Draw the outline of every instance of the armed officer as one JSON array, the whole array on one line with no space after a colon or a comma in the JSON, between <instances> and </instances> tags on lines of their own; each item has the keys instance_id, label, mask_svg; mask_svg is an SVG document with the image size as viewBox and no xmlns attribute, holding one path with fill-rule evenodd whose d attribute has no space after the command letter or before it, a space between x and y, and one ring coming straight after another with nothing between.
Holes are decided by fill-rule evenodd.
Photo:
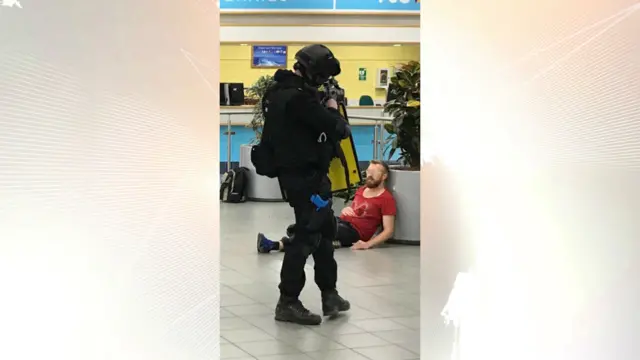
<instances>
[{"instance_id":1,"label":"armed officer","mask_svg":"<svg viewBox=\"0 0 640 360\"><path fill-rule=\"evenodd\" d=\"M336 289L337 269L332 243L336 232L336 225L331 205L331 185L328 175L329 165L335 154L336 143L350 136L350 128L338 110L336 99L329 99L322 103L317 88L341 72L340 63L325 45L310 45L300 50L295 57L294 71L278 70L274 76L274 84L263 97L262 104L265 122L259 150L270 154L251 154L259 174L259 167L270 167L272 175L277 177L284 194L295 215L294 242L285 252L280 275L280 297L275 313L275 320L306 325L319 325L322 321L321 316L310 312L298 299L305 284L305 274L304 267L309 256L313 256L315 264L315 281L321 292L323 316L333 317L350 309L350 304L339 295Z\"/></svg>"}]
</instances>

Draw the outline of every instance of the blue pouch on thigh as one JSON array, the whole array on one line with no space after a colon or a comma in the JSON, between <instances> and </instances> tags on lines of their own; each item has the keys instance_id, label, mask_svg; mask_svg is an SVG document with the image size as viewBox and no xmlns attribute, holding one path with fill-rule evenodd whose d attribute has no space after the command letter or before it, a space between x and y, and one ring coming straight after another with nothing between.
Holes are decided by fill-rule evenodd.
<instances>
[{"instance_id":1,"label":"blue pouch on thigh","mask_svg":"<svg viewBox=\"0 0 640 360\"><path fill-rule=\"evenodd\" d=\"M313 195L310 199L314 206L315 210L310 214L309 221L307 225L307 229L310 233L319 232L321 231L323 226L332 215L332 200L326 200L322 199L319 195Z\"/></svg>"}]
</instances>

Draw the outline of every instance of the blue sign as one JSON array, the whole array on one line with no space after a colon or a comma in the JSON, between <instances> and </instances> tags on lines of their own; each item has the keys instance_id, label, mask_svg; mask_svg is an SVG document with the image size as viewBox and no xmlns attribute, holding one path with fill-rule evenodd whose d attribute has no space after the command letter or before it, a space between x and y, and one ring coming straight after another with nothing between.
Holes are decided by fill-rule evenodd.
<instances>
[{"instance_id":1,"label":"blue sign","mask_svg":"<svg viewBox=\"0 0 640 360\"><path fill-rule=\"evenodd\" d=\"M334 10L334 0L220 0L220 9L225 10L295 10Z\"/></svg>"},{"instance_id":2,"label":"blue sign","mask_svg":"<svg viewBox=\"0 0 640 360\"><path fill-rule=\"evenodd\" d=\"M420 2L413 0L336 0L336 10L349 10L372 11L420 11Z\"/></svg>"},{"instance_id":3,"label":"blue sign","mask_svg":"<svg viewBox=\"0 0 640 360\"><path fill-rule=\"evenodd\" d=\"M252 68L287 68L287 46L268 46L254 45L252 48Z\"/></svg>"}]
</instances>

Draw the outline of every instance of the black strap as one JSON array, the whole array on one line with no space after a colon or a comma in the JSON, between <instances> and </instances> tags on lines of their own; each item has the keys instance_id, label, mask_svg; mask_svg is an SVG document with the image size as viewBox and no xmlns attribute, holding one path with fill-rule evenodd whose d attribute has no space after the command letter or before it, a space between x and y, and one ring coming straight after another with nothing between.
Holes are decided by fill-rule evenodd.
<instances>
[{"instance_id":1,"label":"black strap","mask_svg":"<svg viewBox=\"0 0 640 360\"><path fill-rule=\"evenodd\" d=\"M337 154L342 164L344 171L347 190L351 192L352 186L350 180L350 174L348 164L343 150L341 146L341 141L338 141L337 146ZM339 102L339 107L346 122L349 123L345 105L342 101L340 104Z\"/></svg>"},{"instance_id":2,"label":"black strap","mask_svg":"<svg viewBox=\"0 0 640 360\"><path fill-rule=\"evenodd\" d=\"M277 82L268 87L263 96L261 100L261 105L263 117L263 127L261 136L260 143L264 144L268 144L270 141L270 129L267 125L265 110L265 101L268 100L273 90L277 87Z\"/></svg>"}]
</instances>

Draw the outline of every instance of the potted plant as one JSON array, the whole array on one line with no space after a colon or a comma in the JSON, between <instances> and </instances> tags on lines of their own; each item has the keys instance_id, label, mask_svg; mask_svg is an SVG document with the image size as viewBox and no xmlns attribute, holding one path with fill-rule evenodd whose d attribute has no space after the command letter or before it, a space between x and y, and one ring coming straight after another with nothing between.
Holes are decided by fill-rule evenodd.
<instances>
[{"instance_id":1,"label":"potted plant","mask_svg":"<svg viewBox=\"0 0 640 360\"><path fill-rule=\"evenodd\" d=\"M420 243L420 221L416 215L420 212L420 97L420 62L412 61L398 67L390 82L391 100L384 105L384 112L392 118L391 122L385 125L385 130L389 134L385 142L385 152L390 158L398 151L401 165L392 167L388 183L389 188L393 193L396 200L398 213L394 236L394 240L399 242Z\"/></svg>"},{"instance_id":2,"label":"potted plant","mask_svg":"<svg viewBox=\"0 0 640 360\"><path fill-rule=\"evenodd\" d=\"M268 89L274 82L272 75L263 75L252 86L247 89L247 96L251 99L250 102L254 103L251 122L246 126L250 128L254 131L254 137L249 144L241 145L240 165L249 169L250 174L247 191L247 198L256 201L282 201L282 195L278 180L258 175L251 161L251 150L253 145L260 141L264 120L264 115L262 111L262 99Z\"/></svg>"}]
</instances>

